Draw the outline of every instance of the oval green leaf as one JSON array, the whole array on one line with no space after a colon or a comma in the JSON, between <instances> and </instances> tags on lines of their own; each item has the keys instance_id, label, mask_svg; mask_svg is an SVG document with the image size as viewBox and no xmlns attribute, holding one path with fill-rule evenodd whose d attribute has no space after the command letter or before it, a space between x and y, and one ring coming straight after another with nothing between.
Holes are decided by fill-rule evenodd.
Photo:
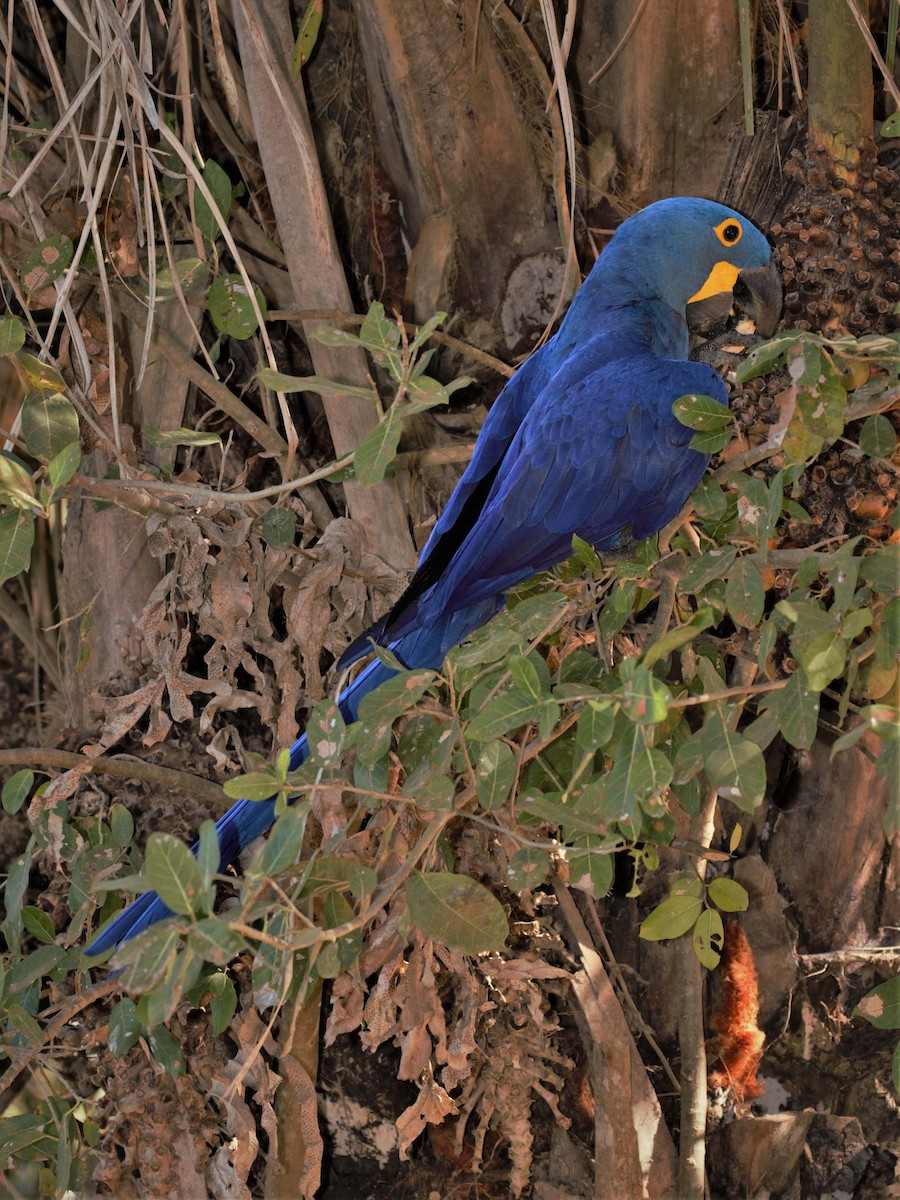
<instances>
[{"instance_id":1,"label":"oval green leaf","mask_svg":"<svg viewBox=\"0 0 900 1200\"><path fill-rule=\"evenodd\" d=\"M192 915L207 900L207 890L204 886L202 872L194 856L181 840L165 833L155 833L150 836L147 847L144 872L164 903L175 913L186 916Z\"/></svg>"},{"instance_id":2,"label":"oval green leaf","mask_svg":"<svg viewBox=\"0 0 900 1200\"><path fill-rule=\"evenodd\" d=\"M208 310L213 323L220 334L240 340L246 340L256 332L258 323L253 304L243 279L237 274L216 277L210 288L208 298ZM255 295L260 312L265 316L265 299L260 289L255 287Z\"/></svg>"},{"instance_id":3,"label":"oval green leaf","mask_svg":"<svg viewBox=\"0 0 900 1200\"><path fill-rule=\"evenodd\" d=\"M712 909L706 909L698 917L693 929L692 938L692 945L701 964L711 970L718 966L724 942L724 929L722 919L719 913Z\"/></svg>"},{"instance_id":4,"label":"oval green leaf","mask_svg":"<svg viewBox=\"0 0 900 1200\"><path fill-rule=\"evenodd\" d=\"M508 920L505 910L493 894L480 883L466 875L416 872L410 878L407 888L407 903L410 916L421 930L431 939L466 954L476 954L502 950L508 933Z\"/></svg>"},{"instance_id":5,"label":"oval green leaf","mask_svg":"<svg viewBox=\"0 0 900 1200\"><path fill-rule=\"evenodd\" d=\"M29 451L35 458L50 461L71 443L78 443L80 434L77 413L73 404L61 392L50 392L40 389L32 389L25 397L22 409L22 436Z\"/></svg>"},{"instance_id":6,"label":"oval green leaf","mask_svg":"<svg viewBox=\"0 0 900 1200\"><path fill-rule=\"evenodd\" d=\"M749 896L745 888L736 881L726 877L717 877L711 881L707 889L709 898L720 910L728 912L745 911L749 905Z\"/></svg>"},{"instance_id":7,"label":"oval green leaf","mask_svg":"<svg viewBox=\"0 0 900 1200\"><path fill-rule=\"evenodd\" d=\"M640 927L639 936L647 941L657 941L679 937L693 928L702 911L702 902L698 897L691 895L673 895L663 901L645 918Z\"/></svg>"}]
</instances>

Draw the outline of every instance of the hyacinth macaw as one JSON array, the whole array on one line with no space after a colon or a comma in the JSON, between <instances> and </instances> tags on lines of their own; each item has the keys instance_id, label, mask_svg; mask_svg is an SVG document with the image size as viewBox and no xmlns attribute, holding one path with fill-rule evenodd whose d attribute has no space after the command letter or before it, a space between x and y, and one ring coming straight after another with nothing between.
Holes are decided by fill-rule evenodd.
<instances>
[{"instance_id":1,"label":"hyacinth macaw","mask_svg":"<svg viewBox=\"0 0 900 1200\"><path fill-rule=\"evenodd\" d=\"M753 224L732 209L702 199L678 198L656 202L624 222L601 254L554 337L524 363L497 398L477 440L473 456L427 542L410 585L388 614L348 648L339 664L344 667L368 653L373 641L388 646L406 667L440 669L446 652L502 609L506 590L568 557L574 534L600 550L610 548L628 532L637 541L657 532L678 513L707 466L709 457L689 447L692 432L672 416L673 401L689 393L706 394L727 405L727 388L711 366L688 360L687 304L731 291L740 274L754 304L759 332L772 333L780 313L781 289L767 240ZM223 868L273 823L274 801L238 801L217 823ZM155 893L134 900L92 943L87 953L97 956L170 914ZM394 673L376 658L342 693L338 701L346 721L356 720L360 701ZM292 769L308 757L305 735L291 749Z\"/></svg>"}]
</instances>

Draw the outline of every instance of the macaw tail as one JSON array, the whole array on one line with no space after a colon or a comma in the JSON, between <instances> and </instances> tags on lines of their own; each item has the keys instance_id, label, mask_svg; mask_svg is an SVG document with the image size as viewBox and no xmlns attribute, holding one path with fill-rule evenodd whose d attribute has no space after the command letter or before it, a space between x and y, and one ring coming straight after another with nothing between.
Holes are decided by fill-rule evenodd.
<instances>
[{"instance_id":1,"label":"macaw tail","mask_svg":"<svg viewBox=\"0 0 900 1200\"><path fill-rule=\"evenodd\" d=\"M216 823L220 852L220 869L224 869L252 842L269 828L275 820L275 797L262 801L239 800ZM88 946L85 953L90 956L97 956L142 932L158 921L173 914L154 891L141 895L117 916ZM363 698L396 673L376 659L339 696L339 705L344 719L349 723L357 720L359 705ZM290 752L290 767L295 770L308 756L307 738L304 733L292 746ZM192 848L195 855L199 843Z\"/></svg>"}]
</instances>

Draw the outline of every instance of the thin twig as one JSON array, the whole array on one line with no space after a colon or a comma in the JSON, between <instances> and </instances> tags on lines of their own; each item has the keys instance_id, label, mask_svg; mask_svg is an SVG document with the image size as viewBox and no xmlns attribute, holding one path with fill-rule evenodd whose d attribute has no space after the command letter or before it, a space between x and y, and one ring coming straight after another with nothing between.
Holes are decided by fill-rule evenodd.
<instances>
[{"instance_id":1,"label":"thin twig","mask_svg":"<svg viewBox=\"0 0 900 1200\"><path fill-rule=\"evenodd\" d=\"M49 747L28 746L0 750L0 766L16 766L31 767L40 772L45 767L66 771L76 768L86 769L86 773L141 780L162 787L172 787L201 799L212 806L217 813L225 808L227 799L220 785L191 773L164 766L126 755L90 759L86 755Z\"/></svg>"},{"instance_id":2,"label":"thin twig","mask_svg":"<svg viewBox=\"0 0 900 1200\"><path fill-rule=\"evenodd\" d=\"M268 311L266 318L268 322L309 322L320 321L344 327L360 327L366 318L358 314L349 314L329 309L274 309ZM461 354L488 367L507 378L511 377L515 372L516 368L507 364L494 356L462 340L441 331L435 331L430 334L430 339L455 350ZM415 335L422 327L412 322L404 321L405 330Z\"/></svg>"},{"instance_id":3,"label":"thin twig","mask_svg":"<svg viewBox=\"0 0 900 1200\"><path fill-rule=\"evenodd\" d=\"M703 969L688 935L678 939L680 1002L678 1029L682 1076L679 1178L679 1200L704 1200L707 1108L707 1061L703 1011ZM708 787L698 814L691 820L689 837L707 848L713 837L717 797L716 789ZM706 866L701 862L698 866L702 872Z\"/></svg>"}]
</instances>

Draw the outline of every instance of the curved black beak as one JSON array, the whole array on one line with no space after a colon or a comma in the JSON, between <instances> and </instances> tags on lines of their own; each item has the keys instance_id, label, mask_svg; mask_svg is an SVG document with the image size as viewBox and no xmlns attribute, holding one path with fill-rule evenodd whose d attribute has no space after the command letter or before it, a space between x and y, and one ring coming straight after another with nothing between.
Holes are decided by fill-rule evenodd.
<instances>
[{"instance_id":1,"label":"curved black beak","mask_svg":"<svg viewBox=\"0 0 900 1200\"><path fill-rule=\"evenodd\" d=\"M782 308L782 285L780 276L774 260L770 259L768 266L740 271L740 279L749 294L756 321L757 331L762 337L770 337L776 329Z\"/></svg>"}]
</instances>

